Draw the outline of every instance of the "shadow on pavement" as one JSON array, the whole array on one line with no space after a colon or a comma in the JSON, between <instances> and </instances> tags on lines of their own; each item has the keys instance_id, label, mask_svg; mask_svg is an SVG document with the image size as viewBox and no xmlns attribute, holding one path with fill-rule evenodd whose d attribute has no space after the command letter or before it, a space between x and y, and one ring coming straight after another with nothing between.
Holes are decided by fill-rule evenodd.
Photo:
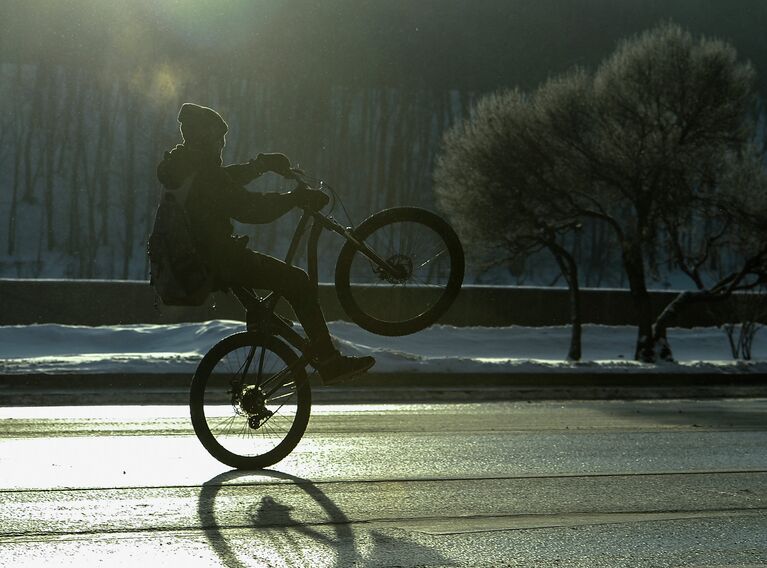
<instances>
[{"instance_id":1,"label":"shadow on pavement","mask_svg":"<svg viewBox=\"0 0 767 568\"><path fill-rule=\"evenodd\" d=\"M202 528L212 548L227 568L238 568L255 565L280 566L299 566L372 567L390 564L394 557L430 565L450 565L449 561L434 550L403 538L398 538L370 528L355 532L353 521L316 485L309 480L273 470L251 471L233 470L217 476L203 484L198 501L198 513ZM281 483L265 483L263 478L270 478ZM237 492L227 492L226 488L235 488Z\"/></svg>"}]
</instances>

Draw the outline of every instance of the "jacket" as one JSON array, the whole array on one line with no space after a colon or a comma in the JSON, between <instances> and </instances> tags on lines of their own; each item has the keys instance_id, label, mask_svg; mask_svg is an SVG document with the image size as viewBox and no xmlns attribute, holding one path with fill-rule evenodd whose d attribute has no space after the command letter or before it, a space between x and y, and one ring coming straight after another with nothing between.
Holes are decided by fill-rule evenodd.
<instances>
[{"instance_id":1,"label":"jacket","mask_svg":"<svg viewBox=\"0 0 767 568\"><path fill-rule=\"evenodd\" d=\"M198 251L211 269L217 272L236 261L237 253L243 249L245 240L235 238L232 219L249 224L259 224L272 222L292 209L297 204L292 193L259 193L247 191L243 186L262 174L252 163L236 164L223 167L217 159L206 158L202 153L178 144L173 150L164 153L164 158L157 167L157 176L164 188L171 191L179 189L194 174L186 199L185 206Z\"/></svg>"}]
</instances>

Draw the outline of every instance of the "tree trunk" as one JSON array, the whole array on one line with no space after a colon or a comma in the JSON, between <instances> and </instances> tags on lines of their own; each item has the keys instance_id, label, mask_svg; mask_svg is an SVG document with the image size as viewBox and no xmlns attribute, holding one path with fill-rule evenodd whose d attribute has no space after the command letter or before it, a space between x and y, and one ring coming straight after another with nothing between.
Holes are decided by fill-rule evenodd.
<instances>
[{"instance_id":1,"label":"tree trunk","mask_svg":"<svg viewBox=\"0 0 767 568\"><path fill-rule=\"evenodd\" d=\"M383 202L386 207L388 204L384 203L387 180L386 171L387 159L390 153L389 142L389 131L392 111L389 106L390 92L388 88L381 88L379 102L379 118L376 142L374 150L374 161L372 164L376 173L376 178L372 186L373 190L368 195L368 201L366 204L366 209L371 212L377 210ZM393 106L397 103L395 94L392 91L391 96Z\"/></svg>"},{"instance_id":2,"label":"tree trunk","mask_svg":"<svg viewBox=\"0 0 767 568\"><path fill-rule=\"evenodd\" d=\"M40 136L41 124L41 119L43 111L43 103L42 96L44 84L45 70L39 65L33 66L35 75L30 103L31 103L30 114L27 125L28 129L24 150L24 192L22 200L26 203L32 204L36 203L34 192L39 170L33 166L33 154L38 155L33 150L34 137Z\"/></svg>"},{"instance_id":3,"label":"tree trunk","mask_svg":"<svg viewBox=\"0 0 767 568\"><path fill-rule=\"evenodd\" d=\"M16 233L17 221L16 217L18 206L18 198L19 178L21 157L21 153L18 145L15 154L13 173L12 194L8 217L8 240L6 254L9 256L14 256L16 252Z\"/></svg>"},{"instance_id":4,"label":"tree trunk","mask_svg":"<svg viewBox=\"0 0 767 568\"><path fill-rule=\"evenodd\" d=\"M402 177L403 165L406 160L406 143L403 137L403 133L407 119L407 104L410 92L399 90L398 102L393 128L393 134L390 146L390 156L388 166L388 173L385 178L386 186L382 188L384 199L383 203L385 207L393 207L402 204L402 188L403 182Z\"/></svg>"},{"instance_id":5,"label":"tree trunk","mask_svg":"<svg viewBox=\"0 0 767 568\"><path fill-rule=\"evenodd\" d=\"M53 251L55 247L54 217L55 213L54 204L54 182L56 174L55 167L55 151L59 141L58 115L57 111L59 90L54 70L49 67L48 72L49 76L47 86L46 106L47 138L43 148L45 168L44 190L43 195L45 227L46 251Z\"/></svg>"},{"instance_id":6,"label":"tree trunk","mask_svg":"<svg viewBox=\"0 0 767 568\"><path fill-rule=\"evenodd\" d=\"M624 242L622 249L622 259L636 313L638 328L638 334L634 357L635 360L645 362L654 362L653 338L652 329L653 320L651 300L646 286L644 266L641 247L641 242L634 241Z\"/></svg>"},{"instance_id":7,"label":"tree trunk","mask_svg":"<svg viewBox=\"0 0 767 568\"><path fill-rule=\"evenodd\" d=\"M555 243L548 243L548 247L554 256L568 285L570 301L571 335L571 339L567 359L573 361L580 361L582 354L582 318L577 265L572 255L567 252L567 250Z\"/></svg>"},{"instance_id":8,"label":"tree trunk","mask_svg":"<svg viewBox=\"0 0 767 568\"><path fill-rule=\"evenodd\" d=\"M663 361L673 361L673 354L667 338L667 329L669 325L677 315L682 307L688 303L691 292L687 291L681 293L668 304L661 313L656 320L653 327L653 348L657 358Z\"/></svg>"},{"instance_id":9,"label":"tree trunk","mask_svg":"<svg viewBox=\"0 0 767 568\"><path fill-rule=\"evenodd\" d=\"M134 225L135 219L135 198L136 194L135 179L136 133L138 120L136 116L137 110L135 99L131 97L128 101L127 108L127 115L125 127L125 155L122 202L123 206L123 252L121 274L121 279L128 279L130 275L130 267L133 253L135 229Z\"/></svg>"},{"instance_id":10,"label":"tree trunk","mask_svg":"<svg viewBox=\"0 0 767 568\"><path fill-rule=\"evenodd\" d=\"M691 304L719 302L729 299L737 286L745 276L745 271L724 278L709 289L682 292L667 305L655 321L653 328L653 347L660 360L673 361L673 354L667 338L667 329L683 308Z\"/></svg>"}]
</instances>

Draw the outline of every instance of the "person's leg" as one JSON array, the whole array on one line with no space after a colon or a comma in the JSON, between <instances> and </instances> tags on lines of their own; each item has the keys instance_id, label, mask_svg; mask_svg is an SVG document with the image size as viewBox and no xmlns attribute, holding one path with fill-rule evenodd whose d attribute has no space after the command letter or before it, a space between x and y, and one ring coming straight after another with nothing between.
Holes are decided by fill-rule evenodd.
<instances>
[{"instance_id":1,"label":"person's leg","mask_svg":"<svg viewBox=\"0 0 767 568\"><path fill-rule=\"evenodd\" d=\"M233 283L254 288L272 290L276 292L286 299L293 309L311 342L317 357L323 359L336 354L319 302L317 287L309 278L305 271L267 255L244 248L228 280Z\"/></svg>"},{"instance_id":2,"label":"person's leg","mask_svg":"<svg viewBox=\"0 0 767 568\"><path fill-rule=\"evenodd\" d=\"M240 285L260 289L273 290L282 296L290 303L312 344L312 349L315 360L313 365L319 372L324 384L331 384L345 380L369 369L375 362L374 357L344 357L333 346L327 326L319 304L318 291L305 272L272 257L246 249L237 255L236 262L228 263L226 269L222 271L222 277L232 285Z\"/></svg>"}]
</instances>

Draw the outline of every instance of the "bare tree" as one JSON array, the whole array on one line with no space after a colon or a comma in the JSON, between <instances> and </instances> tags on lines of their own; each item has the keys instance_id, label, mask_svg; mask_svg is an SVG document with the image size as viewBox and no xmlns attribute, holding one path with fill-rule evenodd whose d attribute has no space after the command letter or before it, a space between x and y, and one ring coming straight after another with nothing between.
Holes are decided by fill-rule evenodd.
<instances>
[{"instance_id":1,"label":"bare tree","mask_svg":"<svg viewBox=\"0 0 767 568\"><path fill-rule=\"evenodd\" d=\"M556 155L548 152L548 133L544 125L549 104L560 102L560 95L573 96L582 85L578 78L547 84L529 98L517 91L489 95L481 100L468 119L447 133L435 173L435 188L440 206L447 212L475 258L492 257L491 264L511 263L545 248L553 255L570 289L572 332L568 359L579 360L581 356L581 321L577 265L572 255L563 245L563 236L578 228L578 210L573 207L568 195L572 179L558 166Z\"/></svg>"},{"instance_id":2,"label":"bare tree","mask_svg":"<svg viewBox=\"0 0 767 568\"><path fill-rule=\"evenodd\" d=\"M653 313L647 286L648 270L657 259L658 239L664 227L678 227L688 216L699 188L721 177L728 166L726 157L737 153L749 143L753 127L754 73L750 65L738 63L734 49L721 42L704 39L698 40L674 24L665 24L626 41L600 66L589 85L581 91L581 98L562 98L558 105L549 105L547 128L552 134L548 152L573 180L569 196L582 217L603 221L610 228L619 246L623 266L634 303L638 329L635 359L652 362L656 357L653 338Z\"/></svg>"},{"instance_id":3,"label":"bare tree","mask_svg":"<svg viewBox=\"0 0 767 568\"><path fill-rule=\"evenodd\" d=\"M767 276L767 174L764 168L763 153L755 145L745 148L742 154L729 156L728 165L716 183L699 189L689 210L689 219L682 225L671 225L664 221L665 233L672 263L691 279L696 290L682 292L661 313L653 325L653 339L656 351L662 359L671 360L673 356L665 331L680 312L692 305L721 303L737 293L763 289ZM754 315L737 309L738 302L725 319L724 324L745 323L743 319ZM739 294L737 300L754 302L754 296ZM681 234L685 231L697 233L686 239ZM696 227L709 227L708 231L695 231ZM729 327L731 340L734 327Z\"/></svg>"},{"instance_id":4,"label":"bare tree","mask_svg":"<svg viewBox=\"0 0 767 568\"><path fill-rule=\"evenodd\" d=\"M534 219L540 235L546 235L549 223L556 227L555 234L576 225L576 219L593 219L607 224L616 239L637 315L638 331L635 358L644 361L656 360L655 342L662 337L653 334L654 317L647 287L648 271L659 262L659 236L666 232L670 239L697 216L690 212L715 205L701 197L701 190L714 187L732 169L732 156L742 155L753 135L754 73L750 65L738 62L733 48L719 41L696 39L676 25L665 24L623 42L592 76L580 71L549 80L526 100L521 94L492 95L479 105L471 121L447 143L447 156L464 146L466 175L455 168L447 169L445 158L437 175L440 200L470 240L499 243L500 227L507 232L516 225L514 239L520 243L520 231ZM750 274L761 261L760 250L754 250L744 266L721 285L728 291L742 284L741 272ZM716 240L719 229L714 223L705 237ZM549 246L559 262L568 258ZM483 212L472 218L471 209Z\"/></svg>"},{"instance_id":5,"label":"bare tree","mask_svg":"<svg viewBox=\"0 0 767 568\"><path fill-rule=\"evenodd\" d=\"M662 227L678 227L695 201L697 190L709 180L719 178L727 165L725 157L748 144L751 134L750 113L754 100L754 72L749 64L738 63L734 48L718 41L695 38L675 24L664 24L623 43L596 73L594 83L596 137L581 149L587 151L584 162L596 172L597 189L602 203L612 204L604 209L616 233L639 324L636 358L646 361L655 360L652 329L653 315L646 283L648 265Z\"/></svg>"},{"instance_id":6,"label":"bare tree","mask_svg":"<svg viewBox=\"0 0 767 568\"><path fill-rule=\"evenodd\" d=\"M728 340L733 358L736 359L751 360L753 341L758 331L764 327L764 322L767 317L767 296L763 285L754 291L737 294L735 305L736 320L727 322L722 325Z\"/></svg>"}]
</instances>

